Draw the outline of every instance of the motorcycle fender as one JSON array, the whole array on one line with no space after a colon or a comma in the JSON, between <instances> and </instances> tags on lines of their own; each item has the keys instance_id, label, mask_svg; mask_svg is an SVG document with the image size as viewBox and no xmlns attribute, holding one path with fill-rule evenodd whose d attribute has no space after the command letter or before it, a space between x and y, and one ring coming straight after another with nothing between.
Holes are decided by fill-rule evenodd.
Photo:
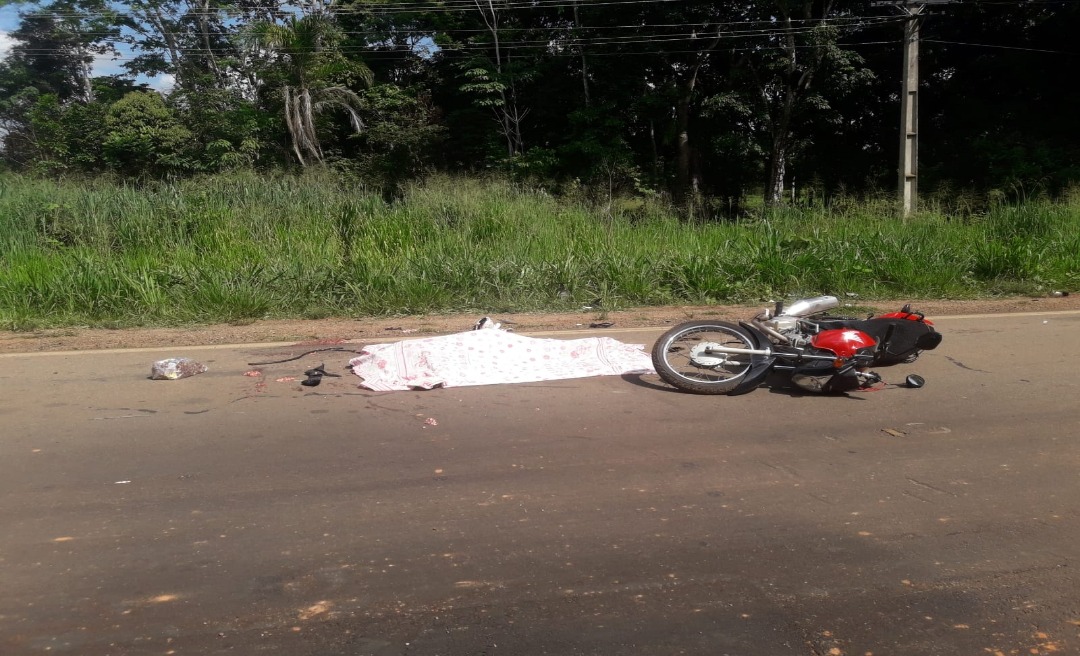
<instances>
[{"instance_id":1,"label":"motorcycle fender","mask_svg":"<svg viewBox=\"0 0 1080 656\"><path fill-rule=\"evenodd\" d=\"M776 358L772 356L753 356L753 361L750 368L739 385L727 395L734 396L747 393L755 389L761 385L772 368ZM767 336L751 325L740 321L740 325L755 341L754 348L759 349L769 348L771 344Z\"/></svg>"}]
</instances>

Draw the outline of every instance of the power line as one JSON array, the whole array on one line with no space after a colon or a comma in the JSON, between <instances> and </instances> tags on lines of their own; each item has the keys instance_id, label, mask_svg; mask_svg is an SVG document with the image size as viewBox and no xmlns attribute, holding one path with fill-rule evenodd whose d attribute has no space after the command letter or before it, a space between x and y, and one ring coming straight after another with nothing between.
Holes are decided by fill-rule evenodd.
<instances>
[{"instance_id":1,"label":"power line","mask_svg":"<svg viewBox=\"0 0 1080 656\"><path fill-rule=\"evenodd\" d=\"M816 21L812 24L793 28L779 28L775 25L756 29L727 30L711 29L698 31L643 34L639 31L629 35L584 36L566 33L574 30L557 29L555 36L506 42L503 47L509 49L560 48L574 48L641 43L666 43L712 39L747 39L758 38L769 39L781 36L796 36L814 33L823 25L835 27L843 31L856 31L863 28L898 22L898 17L872 17L868 20L837 25L831 20ZM186 54L227 54L238 50L233 48L181 48L174 50ZM466 43L438 46L448 50L475 49L485 50L489 48L488 44ZM17 48L21 53L47 54L67 51L59 48ZM341 52L364 52L372 48L377 48L377 43L366 46L341 46L334 50ZM433 37L442 34L452 36L462 32L452 29L427 32L422 36ZM131 39L104 39L100 43L110 45L129 44ZM348 35L385 36L377 31L345 32ZM743 25L764 24L763 22L738 22L727 25ZM486 34L487 30L467 30L466 34ZM534 30L514 30L527 33L550 31L544 29ZM673 24L685 28L693 24Z\"/></svg>"},{"instance_id":2,"label":"power line","mask_svg":"<svg viewBox=\"0 0 1080 656\"><path fill-rule=\"evenodd\" d=\"M577 37L559 38L525 39L502 43L501 48L585 47L639 43L665 43L683 41L708 41L718 37L722 39L749 39L758 38L769 39L780 36L795 36L811 34L815 31L806 27L802 29L781 31L771 30L757 30L722 32L708 32L700 34L693 32L643 35L639 34L598 38L585 38ZM243 48L201 48L179 47L174 50L183 53L232 52ZM368 49L378 48L378 43L364 46L340 46L333 49L334 52L361 52ZM469 43L438 46L442 49L475 48L489 49L490 43ZM20 52L39 54L69 51L62 48L19 48ZM108 44L127 44L124 39L101 41Z\"/></svg>"},{"instance_id":3,"label":"power line","mask_svg":"<svg viewBox=\"0 0 1080 656\"><path fill-rule=\"evenodd\" d=\"M369 3L334 7L326 12L332 15L353 14L437 13L447 13L478 10L474 0L447 0L443 2L419 2L415 3L383 2ZM499 11L510 10L534 10L568 8L588 9L593 6L608 6L666 4L677 2L686 4L688 0L586 0L582 3L571 0L504 0L494 8ZM189 10L182 13L188 16L216 16L232 14L259 14L274 13L282 15L288 15L294 12L285 11L279 6L249 6L240 11L215 10L207 11ZM90 15L109 16L122 12L101 12L71 13L49 12L56 16L77 17ZM702 6L709 7L708 3L702 2Z\"/></svg>"},{"instance_id":4,"label":"power line","mask_svg":"<svg viewBox=\"0 0 1080 656\"><path fill-rule=\"evenodd\" d=\"M694 54L702 52L698 49L666 49L636 49L612 51L590 51L588 56L619 56L661 54ZM458 55L489 51L487 47L463 47L465 48L440 49L437 54L441 58L459 58ZM344 52L362 52L366 59L382 59L399 56L401 51L356 49ZM835 45L845 47L854 47L870 45L896 45L896 40L880 41L846 42L839 42ZM140 59L140 55L122 55L106 58L108 62L120 63L134 61ZM555 57L579 57L580 53L567 51L546 51L544 56ZM230 54L230 51L222 50L189 50L184 54L213 54L217 56ZM724 50L728 52L746 52L761 51L762 47L737 47ZM802 50L818 47L813 45L795 45L794 48ZM650 43L648 40L628 45L641 45Z\"/></svg>"},{"instance_id":5,"label":"power line","mask_svg":"<svg viewBox=\"0 0 1080 656\"><path fill-rule=\"evenodd\" d=\"M1074 52L1043 49L1029 48L1017 46L1012 46L963 42L935 39L922 39L926 43L933 43L966 46L1020 51L1051 54L1058 54L1070 56L1080 56L1080 53Z\"/></svg>"},{"instance_id":6,"label":"power line","mask_svg":"<svg viewBox=\"0 0 1080 656\"><path fill-rule=\"evenodd\" d=\"M383 3L337 7L327 12L334 16L363 14L386 15L405 13L448 13L471 12L478 8L473 0L451 0L444 3L433 4ZM686 0L615 0L588 2L577 4L570 0L525 0L505 3L495 9L499 11L556 9L577 7L583 9L593 6L668 3ZM260 15L261 10L283 16L292 15L275 7L265 6L261 7L247 7L243 12L224 10L201 11L189 9L183 12L173 14L170 18L203 17L227 18L242 15ZM1022 6L1042 4L1063 4L1076 3L1080 0L952 0L952 3L965 6L993 5L1000 6ZM84 12L78 13L44 12L40 11L33 13L43 13L60 18L111 17L138 18L135 14L128 12ZM714 22L707 20L670 24L671 26L699 24L703 25L778 24L774 18L761 20L727 21ZM813 23L823 21L862 21L881 17L852 15L826 18L788 19L788 23ZM586 25L582 29L612 29L642 27L649 24L608 26L602 25Z\"/></svg>"},{"instance_id":7,"label":"power line","mask_svg":"<svg viewBox=\"0 0 1080 656\"><path fill-rule=\"evenodd\" d=\"M335 7L326 12L332 15L363 14L384 15L406 13L450 13L477 10L476 0L446 0L442 2L373 2ZM675 2L687 2L687 0L586 0L579 2L572 0L505 0L494 8L499 11L510 10L534 10L572 8L587 9L593 6L609 6L663 4ZM246 14L274 13L287 16L291 13L276 5L246 6L242 11L222 9L203 11L189 9L177 15L181 17L225 17ZM967 6L988 5L992 6L1053 5L1075 3L1079 0L955 0L956 4ZM54 17L68 18L134 16L131 12L112 11L96 12L52 12L36 9L25 13L46 13ZM818 19L792 19L792 22L810 22ZM752 23L765 21L745 21Z\"/></svg>"},{"instance_id":8,"label":"power line","mask_svg":"<svg viewBox=\"0 0 1080 656\"><path fill-rule=\"evenodd\" d=\"M678 23L646 23L619 25L574 26L568 23L563 25L545 25L516 28L506 28L506 32L523 31L572 31L590 32L600 30L662 28L700 28L704 30L714 30L724 27L763 25L772 30L782 31L775 21L758 20L756 21L739 21L719 22L697 21ZM844 27L851 22L858 27L894 22L898 18L891 16L861 16L859 17L836 17L817 19L806 19L790 20L792 24L810 23L816 26L837 26ZM451 33L490 33L487 28L444 28L437 30L427 30ZM346 35L382 35L386 32L378 30L343 30L338 33ZM79 35L92 36L99 35L106 36L114 32L88 31L78 31Z\"/></svg>"}]
</instances>

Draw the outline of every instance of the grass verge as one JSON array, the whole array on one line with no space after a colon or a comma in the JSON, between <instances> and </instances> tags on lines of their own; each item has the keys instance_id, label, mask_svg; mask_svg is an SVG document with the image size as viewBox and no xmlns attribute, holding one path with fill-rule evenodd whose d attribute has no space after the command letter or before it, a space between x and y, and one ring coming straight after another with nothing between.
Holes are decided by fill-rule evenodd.
<instances>
[{"instance_id":1,"label":"grass verge","mask_svg":"<svg viewBox=\"0 0 1080 656\"><path fill-rule=\"evenodd\" d=\"M995 207L983 215L959 218L928 212L901 222L881 203L844 203L844 209L784 208L739 221L683 222L660 205L635 203L612 211L561 201L540 191L496 181L443 177L412 188L396 203L323 173L294 177L240 173L140 188L98 181L60 182L13 176L0 177L0 326L11 329L84 325L112 327L247 321L262 318L315 318L461 311L481 313L579 309L583 304L608 310L647 305L735 303L805 294L857 294L863 297L973 298L1080 288L1080 199Z\"/></svg>"}]
</instances>

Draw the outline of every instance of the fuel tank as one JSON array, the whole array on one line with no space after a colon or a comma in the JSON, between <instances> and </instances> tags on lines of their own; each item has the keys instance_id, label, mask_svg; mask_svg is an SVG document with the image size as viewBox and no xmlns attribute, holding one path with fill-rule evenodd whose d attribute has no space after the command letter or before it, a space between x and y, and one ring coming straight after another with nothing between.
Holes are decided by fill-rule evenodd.
<instances>
[{"instance_id":1,"label":"fuel tank","mask_svg":"<svg viewBox=\"0 0 1080 656\"><path fill-rule=\"evenodd\" d=\"M850 358L861 349L875 346L876 342L873 337L859 330L843 328L822 331L813 336L811 340L811 345L816 348L828 350L834 353L841 358Z\"/></svg>"}]
</instances>

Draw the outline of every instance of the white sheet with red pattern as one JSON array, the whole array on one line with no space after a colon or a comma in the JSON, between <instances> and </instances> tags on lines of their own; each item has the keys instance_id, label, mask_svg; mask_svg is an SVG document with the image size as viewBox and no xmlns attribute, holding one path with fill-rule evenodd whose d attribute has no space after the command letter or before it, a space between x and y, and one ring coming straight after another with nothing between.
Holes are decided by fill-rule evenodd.
<instances>
[{"instance_id":1,"label":"white sheet with red pattern","mask_svg":"<svg viewBox=\"0 0 1080 656\"><path fill-rule=\"evenodd\" d=\"M530 382L637 373L653 373L651 359L641 344L627 344L608 337L597 337L569 340L526 337L501 330L476 330L449 335L366 346L359 356L350 361L353 372L362 378L361 386L375 391L385 391Z\"/></svg>"}]
</instances>

